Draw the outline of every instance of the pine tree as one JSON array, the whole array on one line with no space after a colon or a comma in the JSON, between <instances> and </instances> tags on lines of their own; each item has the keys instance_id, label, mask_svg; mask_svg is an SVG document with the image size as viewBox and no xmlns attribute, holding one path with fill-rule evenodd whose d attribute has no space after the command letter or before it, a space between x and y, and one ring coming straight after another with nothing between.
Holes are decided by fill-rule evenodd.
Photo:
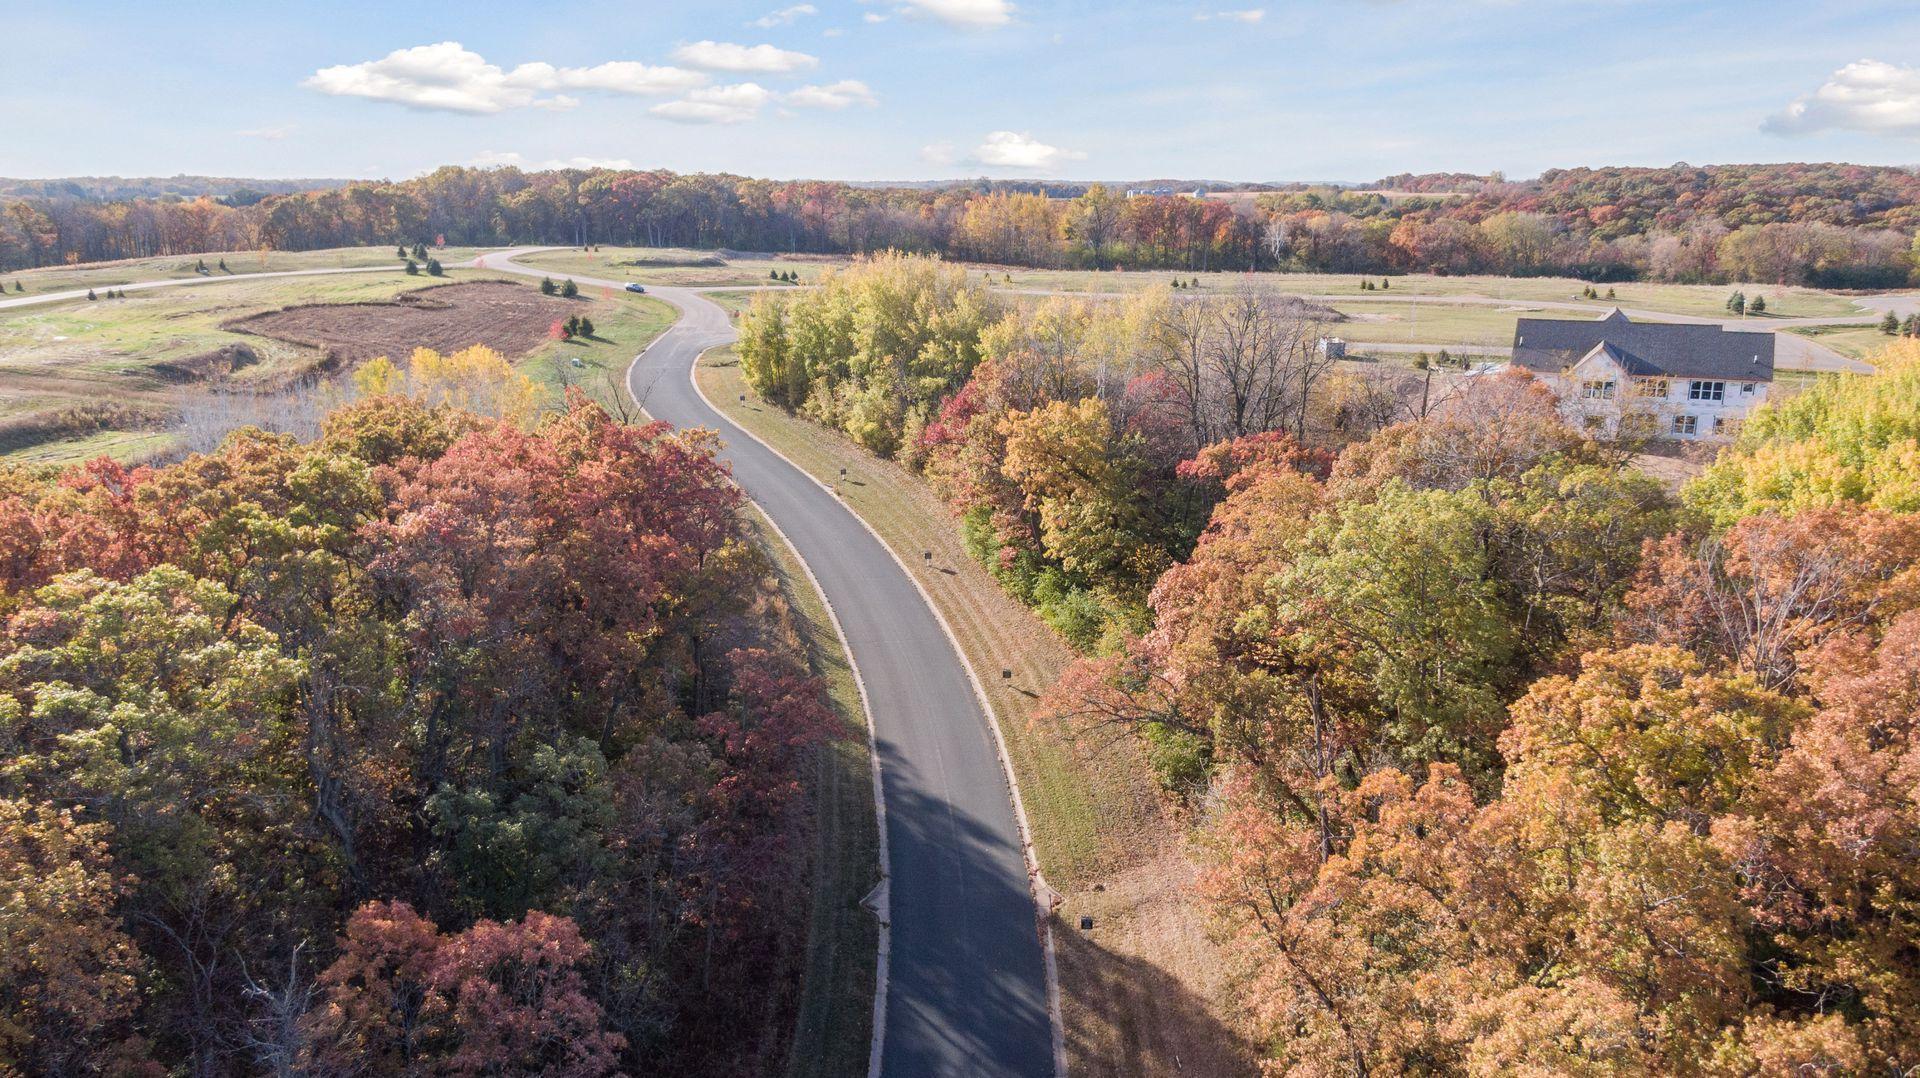
<instances>
[{"instance_id":1,"label":"pine tree","mask_svg":"<svg viewBox=\"0 0 1920 1078\"><path fill-rule=\"evenodd\" d=\"M223 258L218 260L218 269L223 272L230 272Z\"/></svg>"},{"instance_id":2,"label":"pine tree","mask_svg":"<svg viewBox=\"0 0 1920 1078\"><path fill-rule=\"evenodd\" d=\"M1726 309L1737 315L1743 315L1746 310L1746 298L1743 292L1736 291L1727 299Z\"/></svg>"},{"instance_id":3,"label":"pine tree","mask_svg":"<svg viewBox=\"0 0 1920 1078\"><path fill-rule=\"evenodd\" d=\"M560 287L560 295L567 298L573 298L578 296L579 290L576 282L572 279L568 277Z\"/></svg>"},{"instance_id":4,"label":"pine tree","mask_svg":"<svg viewBox=\"0 0 1920 1078\"><path fill-rule=\"evenodd\" d=\"M1880 323L1880 329L1882 333L1890 336L1899 334L1901 327L1901 323L1899 317L1891 311L1887 311Z\"/></svg>"},{"instance_id":5,"label":"pine tree","mask_svg":"<svg viewBox=\"0 0 1920 1078\"><path fill-rule=\"evenodd\" d=\"M16 279L14 283L14 291L17 293L24 293L24 286Z\"/></svg>"},{"instance_id":6,"label":"pine tree","mask_svg":"<svg viewBox=\"0 0 1920 1078\"><path fill-rule=\"evenodd\" d=\"M404 245L396 245L396 258L405 259L408 257L408 252Z\"/></svg>"},{"instance_id":7,"label":"pine tree","mask_svg":"<svg viewBox=\"0 0 1920 1078\"><path fill-rule=\"evenodd\" d=\"M208 269L203 259L196 259L196 272L204 274L208 272Z\"/></svg>"},{"instance_id":8,"label":"pine tree","mask_svg":"<svg viewBox=\"0 0 1920 1078\"><path fill-rule=\"evenodd\" d=\"M1383 278L1381 286L1382 289L1391 289L1390 280Z\"/></svg>"},{"instance_id":9,"label":"pine tree","mask_svg":"<svg viewBox=\"0 0 1920 1078\"><path fill-rule=\"evenodd\" d=\"M590 319L585 316L581 316L578 325L578 332L581 337L591 338L594 334L594 326Z\"/></svg>"},{"instance_id":10,"label":"pine tree","mask_svg":"<svg viewBox=\"0 0 1920 1078\"><path fill-rule=\"evenodd\" d=\"M542 294L550 296L555 294L557 287L551 278L543 278L540 283L539 288Z\"/></svg>"},{"instance_id":11,"label":"pine tree","mask_svg":"<svg viewBox=\"0 0 1920 1078\"><path fill-rule=\"evenodd\" d=\"M1616 298L1616 292L1613 287L1609 287L1606 294L1607 299L1611 300Z\"/></svg>"},{"instance_id":12,"label":"pine tree","mask_svg":"<svg viewBox=\"0 0 1920 1078\"><path fill-rule=\"evenodd\" d=\"M413 247L412 252L415 260L424 262L429 258L423 243L416 243Z\"/></svg>"},{"instance_id":13,"label":"pine tree","mask_svg":"<svg viewBox=\"0 0 1920 1078\"><path fill-rule=\"evenodd\" d=\"M1767 306L1764 296L1755 296L1748 307L1749 312L1757 315L1765 313Z\"/></svg>"},{"instance_id":14,"label":"pine tree","mask_svg":"<svg viewBox=\"0 0 1920 1078\"><path fill-rule=\"evenodd\" d=\"M87 293L87 299L90 301L95 301L99 298L93 290L89 289Z\"/></svg>"},{"instance_id":15,"label":"pine tree","mask_svg":"<svg viewBox=\"0 0 1920 1078\"><path fill-rule=\"evenodd\" d=\"M570 315L565 321L563 325L563 333L566 339L571 339L580 335L580 320L578 315Z\"/></svg>"},{"instance_id":16,"label":"pine tree","mask_svg":"<svg viewBox=\"0 0 1920 1078\"><path fill-rule=\"evenodd\" d=\"M769 279L776 280L781 280L784 278L779 270L769 270Z\"/></svg>"},{"instance_id":17,"label":"pine tree","mask_svg":"<svg viewBox=\"0 0 1920 1078\"><path fill-rule=\"evenodd\" d=\"M419 265L409 258L405 264L405 272L409 275L418 275L419 271Z\"/></svg>"},{"instance_id":18,"label":"pine tree","mask_svg":"<svg viewBox=\"0 0 1920 1078\"><path fill-rule=\"evenodd\" d=\"M1901 324L1901 332L1903 336L1912 337L1920 337L1920 314L1909 314Z\"/></svg>"},{"instance_id":19,"label":"pine tree","mask_svg":"<svg viewBox=\"0 0 1920 1078\"><path fill-rule=\"evenodd\" d=\"M427 273L431 276L437 277L442 276L444 272L441 263L435 258L429 258L427 262Z\"/></svg>"}]
</instances>

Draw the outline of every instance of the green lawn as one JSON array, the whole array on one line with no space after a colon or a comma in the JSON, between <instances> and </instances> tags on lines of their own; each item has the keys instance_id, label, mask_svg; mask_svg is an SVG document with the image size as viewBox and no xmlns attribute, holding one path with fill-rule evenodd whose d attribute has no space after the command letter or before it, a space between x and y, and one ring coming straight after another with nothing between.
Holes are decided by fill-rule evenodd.
<instances>
[{"instance_id":1,"label":"green lawn","mask_svg":"<svg viewBox=\"0 0 1920 1078\"><path fill-rule=\"evenodd\" d=\"M1254 281L1297 294L1368 297L1389 300L1402 296L1472 297L1521 303L1547 301L1576 303L1599 312L1614 306L1709 317L1725 315L1725 301L1734 290L1767 297L1770 317L1874 316L1862 312L1849 297L1814 289L1765 285L1694 285L1631 283L1598 286L1602 298L1589 300L1582 297L1585 282L1564 278L1409 275L1367 278L1357 274L1267 273L1195 273L1164 271L1099 271L969 267L978 279L999 287L1126 292L1168 282L1200 280L1200 292L1227 290L1244 281ZM1385 290L1363 290L1362 280L1388 284ZM1615 297L1605 297L1610 287Z\"/></svg>"},{"instance_id":2,"label":"green lawn","mask_svg":"<svg viewBox=\"0 0 1920 1078\"><path fill-rule=\"evenodd\" d=\"M574 385L603 404L625 406L624 373L634 358L675 322L677 316L671 306L653 297L622 294L593 301L586 315L596 324L593 338L549 342L519 361L520 368L555 392L556 397Z\"/></svg>"},{"instance_id":3,"label":"green lawn","mask_svg":"<svg viewBox=\"0 0 1920 1078\"><path fill-rule=\"evenodd\" d=\"M1357 343L1370 343L1511 346L1517 319L1524 317L1567 317L1571 312L1535 308L1396 303L1340 303L1333 306L1351 320L1328 326L1329 333Z\"/></svg>"},{"instance_id":4,"label":"green lawn","mask_svg":"<svg viewBox=\"0 0 1920 1078\"><path fill-rule=\"evenodd\" d=\"M1814 326L1793 328L1788 331L1809 338L1849 358L1866 359L1887 346L1894 338L1885 334L1876 326Z\"/></svg>"},{"instance_id":5,"label":"green lawn","mask_svg":"<svg viewBox=\"0 0 1920 1078\"><path fill-rule=\"evenodd\" d=\"M746 311L757 297L770 294L780 294L758 291L718 291L704 294L706 298L736 314Z\"/></svg>"},{"instance_id":6,"label":"green lawn","mask_svg":"<svg viewBox=\"0 0 1920 1078\"><path fill-rule=\"evenodd\" d=\"M23 295L12 288L16 280L25 287L25 296L87 288L104 288L145 281L230 276L293 270L403 265L392 247L351 247L298 252L215 252L202 255L173 256L26 270L0 275L8 299ZM472 259L480 249L463 247L431 250L430 255L446 264ZM203 274L196 267L203 262L209 271ZM224 272L217 267L223 259L228 267Z\"/></svg>"},{"instance_id":7,"label":"green lawn","mask_svg":"<svg viewBox=\"0 0 1920 1078\"><path fill-rule=\"evenodd\" d=\"M575 249L545 252L518 259L519 264L608 279L687 287L709 287L773 285L770 274L776 271L797 273L802 282L813 282L824 268L847 263L845 258L825 259L809 256L790 259L768 253L725 257L715 252L675 248L627 248L605 247L591 253Z\"/></svg>"}]
</instances>

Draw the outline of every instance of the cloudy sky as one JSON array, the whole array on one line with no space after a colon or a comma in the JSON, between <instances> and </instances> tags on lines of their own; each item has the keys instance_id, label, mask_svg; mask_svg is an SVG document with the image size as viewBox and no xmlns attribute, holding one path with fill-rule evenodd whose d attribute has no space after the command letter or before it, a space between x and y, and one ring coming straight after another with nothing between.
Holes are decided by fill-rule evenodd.
<instances>
[{"instance_id":1,"label":"cloudy sky","mask_svg":"<svg viewBox=\"0 0 1920 1078\"><path fill-rule=\"evenodd\" d=\"M1837 0L1229 0L1225 3L1061 0L723 0L526 3L298 4L195 2L192 17L167 4L12 2L0 72L0 176L81 174L407 177L441 164L590 164L728 171L781 178L910 179L969 175L1361 181L1398 171L1500 170L1519 178L1553 166L1812 160L1920 164L1920 4Z\"/></svg>"}]
</instances>

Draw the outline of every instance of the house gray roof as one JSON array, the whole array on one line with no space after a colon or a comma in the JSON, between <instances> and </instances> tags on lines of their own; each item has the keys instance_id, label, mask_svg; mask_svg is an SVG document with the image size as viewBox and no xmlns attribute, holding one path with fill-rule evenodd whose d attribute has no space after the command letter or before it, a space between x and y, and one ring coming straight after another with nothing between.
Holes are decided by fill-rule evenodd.
<instances>
[{"instance_id":1,"label":"house gray roof","mask_svg":"<svg viewBox=\"0 0 1920 1078\"><path fill-rule=\"evenodd\" d=\"M1632 376L1772 381L1776 340L1771 332L1727 331L1718 325L1634 322L1616 308L1596 320L1520 318L1516 325L1512 362L1538 373L1557 374L1580 361L1596 348L1604 346L1606 353Z\"/></svg>"}]
</instances>

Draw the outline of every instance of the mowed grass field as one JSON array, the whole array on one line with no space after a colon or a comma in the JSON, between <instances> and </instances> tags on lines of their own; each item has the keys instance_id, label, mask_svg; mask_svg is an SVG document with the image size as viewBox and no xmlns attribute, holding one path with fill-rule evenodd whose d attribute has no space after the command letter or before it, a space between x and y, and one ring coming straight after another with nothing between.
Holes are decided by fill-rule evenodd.
<instances>
[{"instance_id":1,"label":"mowed grass field","mask_svg":"<svg viewBox=\"0 0 1920 1078\"><path fill-rule=\"evenodd\" d=\"M948 620L997 713L1033 826L1037 855L1047 881L1063 899L1051 923L1058 948L1069 1063L1074 1075L1239 1074L1252 1071L1245 1044L1221 1021L1225 975L1192 899L1193 866L1183 848L1182 830L1160 798L1136 740L1123 735L1076 733L1037 713L1038 702L1076 656L1038 617L1012 599L965 550L956 522L926 484L897 464L874 457L835 432L761 402L745 385L731 347L704 355L696 375L704 392L724 413L830 485L906 560ZM1081 916L1094 918L1093 932L1078 929ZM922 566L921 551L932 551L932 563Z\"/></svg>"},{"instance_id":2,"label":"mowed grass field","mask_svg":"<svg viewBox=\"0 0 1920 1078\"><path fill-rule=\"evenodd\" d=\"M1251 280L1292 294L1355 297L1387 302L1406 297L1441 297L1518 303L1535 302L1571 303L1600 313L1614 306L1657 312L1705 317L1727 317L1725 302L1734 291L1767 298L1768 316L1750 319L1761 325L1773 318L1878 316L1862 310L1849 296L1815 289L1769 285L1697 285L1630 283L1596 286L1602 298L1588 299L1581 294L1588 283L1571 278L1407 275L1385 277L1350 274L1140 271L1043 270L1008 267L969 267L984 282L1000 288L1127 292L1179 280L1185 283L1198 279L1200 291L1224 291ZM1363 289L1362 281L1372 281L1375 290Z\"/></svg>"},{"instance_id":3,"label":"mowed grass field","mask_svg":"<svg viewBox=\"0 0 1920 1078\"><path fill-rule=\"evenodd\" d=\"M1796 327L1788 331L1805 337L1850 358L1865 359L1884 348L1897 338L1885 334L1876 326L1816 326Z\"/></svg>"},{"instance_id":4,"label":"mowed grass field","mask_svg":"<svg viewBox=\"0 0 1920 1078\"><path fill-rule=\"evenodd\" d=\"M235 251L126 260L69 267L51 267L0 274L0 285L5 287L4 299L89 288L100 289L139 282L204 277L219 278L280 271L391 266L399 270L404 264L392 247L351 247L298 252L272 251ZM429 255L445 264L469 260L482 249L467 247L430 249ZM25 288L24 293L14 290L16 281ZM203 262L209 271L204 274L197 267ZM227 269L217 268L223 260Z\"/></svg>"},{"instance_id":5,"label":"mowed grass field","mask_svg":"<svg viewBox=\"0 0 1920 1078\"><path fill-rule=\"evenodd\" d=\"M744 254L676 248L638 248L604 247L594 251L564 250L543 252L516 259L522 265L616 280L694 288L775 285L769 274L776 272L795 272L803 283L813 283L824 269L848 263L846 258L804 255Z\"/></svg>"},{"instance_id":6,"label":"mowed grass field","mask_svg":"<svg viewBox=\"0 0 1920 1078\"><path fill-rule=\"evenodd\" d=\"M327 356L322 348L222 328L237 318L301 305L386 304L407 293L450 284L497 280L532 291L538 284L525 278L475 270L449 270L443 279L409 275L395 272L234 280L202 287L129 292L124 298L68 301L0 311L0 458L55 463L105 454L125 459L142 459L168 451L167 417L182 395L209 390L271 392L319 366ZM620 295L572 300L596 324L593 337L568 341L544 339L512 359L559 396L568 385L578 385L592 396L606 398L630 359L673 323L672 309L654 298ZM97 418L63 425L62 415L97 416L104 408L115 412L96 430ZM486 341L485 310L477 311L473 343ZM229 362L236 349L245 349L241 366ZM401 359L411 348L393 348Z\"/></svg>"}]
</instances>

